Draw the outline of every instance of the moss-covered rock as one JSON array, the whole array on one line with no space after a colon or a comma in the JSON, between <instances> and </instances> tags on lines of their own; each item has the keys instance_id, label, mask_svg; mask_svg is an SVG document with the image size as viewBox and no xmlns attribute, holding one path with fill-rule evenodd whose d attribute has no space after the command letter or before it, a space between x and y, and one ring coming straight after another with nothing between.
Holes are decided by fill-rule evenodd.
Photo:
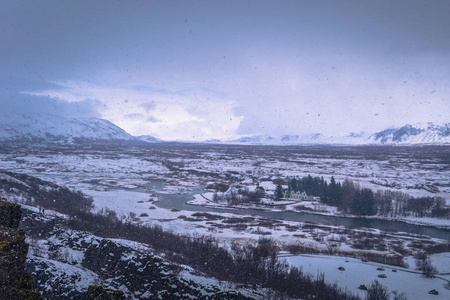
<instances>
[{"instance_id":1,"label":"moss-covered rock","mask_svg":"<svg viewBox=\"0 0 450 300\"><path fill-rule=\"evenodd\" d=\"M0 300L7 299L44 299L39 293L31 290L33 286L33 281L32 276L24 271L24 267L28 251L28 244L25 243L25 235L22 229L18 229L22 213L19 205L1 201L0 204Z\"/></svg>"},{"instance_id":2,"label":"moss-covered rock","mask_svg":"<svg viewBox=\"0 0 450 300\"><path fill-rule=\"evenodd\" d=\"M0 226L2 226L10 228L18 228L19 226L22 214L21 210L19 205L5 201L0 201Z\"/></svg>"}]
</instances>

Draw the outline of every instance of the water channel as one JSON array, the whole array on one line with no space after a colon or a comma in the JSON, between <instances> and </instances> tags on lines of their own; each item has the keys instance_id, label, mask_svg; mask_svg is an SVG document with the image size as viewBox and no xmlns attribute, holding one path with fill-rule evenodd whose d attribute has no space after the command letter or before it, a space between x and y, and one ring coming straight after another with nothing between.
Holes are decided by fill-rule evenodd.
<instances>
[{"instance_id":1,"label":"water channel","mask_svg":"<svg viewBox=\"0 0 450 300\"><path fill-rule=\"evenodd\" d=\"M357 228L362 227L382 230L402 232L428 236L446 240L450 240L450 230L436 228L425 226L411 224L399 221L357 217L353 218L338 216L323 215L288 211L271 211L259 209L243 208L224 208L194 205L187 204L186 202L192 199L193 195L205 192L201 187L192 187L183 194L179 194L175 191L167 192L162 192L166 186L165 180L151 179L141 188L132 188L127 190L147 193L150 191L157 196L160 201L153 204L161 208L191 211L211 212L220 213L233 213L243 215L250 215L289 221L304 222L311 222L319 224L339 226L344 226L350 228ZM68 179L67 175L63 176L58 174L46 174L46 177L56 177ZM119 190L124 188L115 188ZM108 188L113 189L110 185Z\"/></svg>"},{"instance_id":2,"label":"water channel","mask_svg":"<svg viewBox=\"0 0 450 300\"><path fill-rule=\"evenodd\" d=\"M353 218L338 216L322 215L288 211L271 211L247 208L219 208L206 206L190 205L185 202L191 200L193 195L205 192L200 188L193 188L185 194L171 194L155 192L160 201L154 204L161 208L207 212L243 214L289 221L306 222L312 222L325 225L344 226L350 228L356 228L360 227L373 228L382 230L404 232L415 234L423 235L446 240L450 240L450 230L436 228L411 224L399 221L386 220L369 218L363 218L357 217ZM153 182L152 187L154 188L163 186L165 183L157 184Z\"/></svg>"}]
</instances>

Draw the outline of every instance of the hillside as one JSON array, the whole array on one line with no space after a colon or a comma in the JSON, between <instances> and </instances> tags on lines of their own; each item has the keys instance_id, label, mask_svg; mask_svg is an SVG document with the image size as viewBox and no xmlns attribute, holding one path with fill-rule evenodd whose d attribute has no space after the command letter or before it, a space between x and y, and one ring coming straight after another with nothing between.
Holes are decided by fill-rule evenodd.
<instances>
[{"instance_id":1,"label":"hillside","mask_svg":"<svg viewBox=\"0 0 450 300\"><path fill-rule=\"evenodd\" d=\"M101 141L113 142L122 141L134 141L137 139L107 120L95 118L70 118L48 114L33 114L29 115L14 113L0 118L0 140L4 141L43 142L70 143Z\"/></svg>"},{"instance_id":2,"label":"hillside","mask_svg":"<svg viewBox=\"0 0 450 300\"><path fill-rule=\"evenodd\" d=\"M0 172L0 196L9 200L24 204L24 216L21 225L30 240L30 252L27 258L28 245L24 241L23 231L17 229L21 217L19 206L15 204L7 204L15 209L12 213L5 213L0 204L0 225L6 224L12 227L16 233L7 235L12 229L5 231L0 227L0 257L5 256L8 260L1 261L0 268L0 277L0 286L19 288L28 290L32 288L31 273L34 279L34 289L40 292L48 299L234 299L239 300L252 299L232 289L221 288L216 280L202 276L200 272L190 267L176 263L156 254L149 245L121 238L109 239L94 235L86 230L97 226L103 230L98 232L110 237L117 237L117 232L112 228L107 234L104 229L111 228L97 221L101 220L131 230L121 236L136 235L132 230L140 227L115 220L115 214L111 211L105 215L94 215L82 212L76 203L83 202L89 208L90 201L83 194L31 176L9 172ZM2 293L6 292L0 289L0 299L26 299L20 295L12 294L11 298L2 298ZM64 206L73 207L69 212L73 215L62 214ZM55 205L44 200L48 198L57 200ZM8 257L5 253L6 248L14 250ZM38 293L30 292L37 297L28 299L40 299ZM115 295L97 296L108 292ZM10 278L20 278L18 283ZM23 270L26 259L26 268L27 274Z\"/></svg>"}]
</instances>

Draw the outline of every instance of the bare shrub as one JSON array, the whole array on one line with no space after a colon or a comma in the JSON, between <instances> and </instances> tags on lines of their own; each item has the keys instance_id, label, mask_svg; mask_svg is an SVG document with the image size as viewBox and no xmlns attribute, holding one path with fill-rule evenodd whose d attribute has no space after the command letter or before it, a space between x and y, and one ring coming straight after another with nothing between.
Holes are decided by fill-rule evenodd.
<instances>
[{"instance_id":1,"label":"bare shrub","mask_svg":"<svg viewBox=\"0 0 450 300\"><path fill-rule=\"evenodd\" d=\"M424 259L416 259L416 266L418 270L422 271L423 276L427 278L433 278L438 272L437 268L436 267L432 265L431 260L429 257L425 257Z\"/></svg>"},{"instance_id":2,"label":"bare shrub","mask_svg":"<svg viewBox=\"0 0 450 300\"><path fill-rule=\"evenodd\" d=\"M371 283L367 290L366 300L390 300L390 296L388 291L387 288L380 283L376 280Z\"/></svg>"},{"instance_id":3,"label":"bare shrub","mask_svg":"<svg viewBox=\"0 0 450 300\"><path fill-rule=\"evenodd\" d=\"M400 293L397 291L392 291L393 299L394 300L407 300L407 297L405 293L404 292Z\"/></svg>"}]
</instances>

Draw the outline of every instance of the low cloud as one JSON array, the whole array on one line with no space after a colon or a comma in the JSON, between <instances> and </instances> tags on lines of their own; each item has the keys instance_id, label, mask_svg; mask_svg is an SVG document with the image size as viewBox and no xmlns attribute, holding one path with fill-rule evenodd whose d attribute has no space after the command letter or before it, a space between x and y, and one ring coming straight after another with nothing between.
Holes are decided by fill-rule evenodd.
<instances>
[{"instance_id":1,"label":"low cloud","mask_svg":"<svg viewBox=\"0 0 450 300\"><path fill-rule=\"evenodd\" d=\"M151 116L147 118L146 121L147 122L154 123L161 122L161 120L156 118L157 117Z\"/></svg>"},{"instance_id":2,"label":"low cloud","mask_svg":"<svg viewBox=\"0 0 450 300\"><path fill-rule=\"evenodd\" d=\"M62 99L43 95L33 95L15 92L2 92L0 95L0 100L1 114L23 114L27 115L36 114L52 114L66 117L85 118L97 118L101 117L99 110L103 105L100 101L91 99L86 99L76 102L68 102Z\"/></svg>"},{"instance_id":3,"label":"low cloud","mask_svg":"<svg viewBox=\"0 0 450 300\"><path fill-rule=\"evenodd\" d=\"M148 134L167 139L193 139L214 138L225 139L234 135L259 133L272 135L314 133L338 135L352 132L381 130L387 127L427 121L449 122L449 106L450 34L449 1L435 1L431 4L411 0L388 1L340 1L340 5L323 5L334 1L292 1L281 4L270 1L258 1L258 9L250 16L241 13L253 9L254 3L243 1L231 5L213 1L203 4L181 3L175 8L162 2L144 1L131 5L126 1L57 1L58 5L48 1L3 1L0 40L0 113L10 111L48 113L78 117L94 116L106 118L134 135Z\"/></svg>"},{"instance_id":4,"label":"low cloud","mask_svg":"<svg viewBox=\"0 0 450 300\"><path fill-rule=\"evenodd\" d=\"M144 89L140 88L136 90L134 87L111 87L99 86L84 82L71 82L65 84L65 89L42 91L35 94L40 96L46 94L59 99L65 99L69 104L85 103L87 98L97 99L100 104L97 110L103 118L111 121L133 135L150 135L167 140L194 140L199 141L213 138L226 139L235 136L242 118L235 111L236 105L233 101L224 98L224 94L205 89L197 89L168 91L148 88ZM127 103L123 104L123 99L127 99Z\"/></svg>"},{"instance_id":5,"label":"low cloud","mask_svg":"<svg viewBox=\"0 0 450 300\"><path fill-rule=\"evenodd\" d=\"M123 117L130 119L134 119L141 120L145 118L146 117L142 114L138 113L135 113L131 114L127 114Z\"/></svg>"},{"instance_id":6,"label":"low cloud","mask_svg":"<svg viewBox=\"0 0 450 300\"><path fill-rule=\"evenodd\" d=\"M155 108L156 106L154 102L148 102L140 104L140 107L144 108L146 112L148 112Z\"/></svg>"}]
</instances>

